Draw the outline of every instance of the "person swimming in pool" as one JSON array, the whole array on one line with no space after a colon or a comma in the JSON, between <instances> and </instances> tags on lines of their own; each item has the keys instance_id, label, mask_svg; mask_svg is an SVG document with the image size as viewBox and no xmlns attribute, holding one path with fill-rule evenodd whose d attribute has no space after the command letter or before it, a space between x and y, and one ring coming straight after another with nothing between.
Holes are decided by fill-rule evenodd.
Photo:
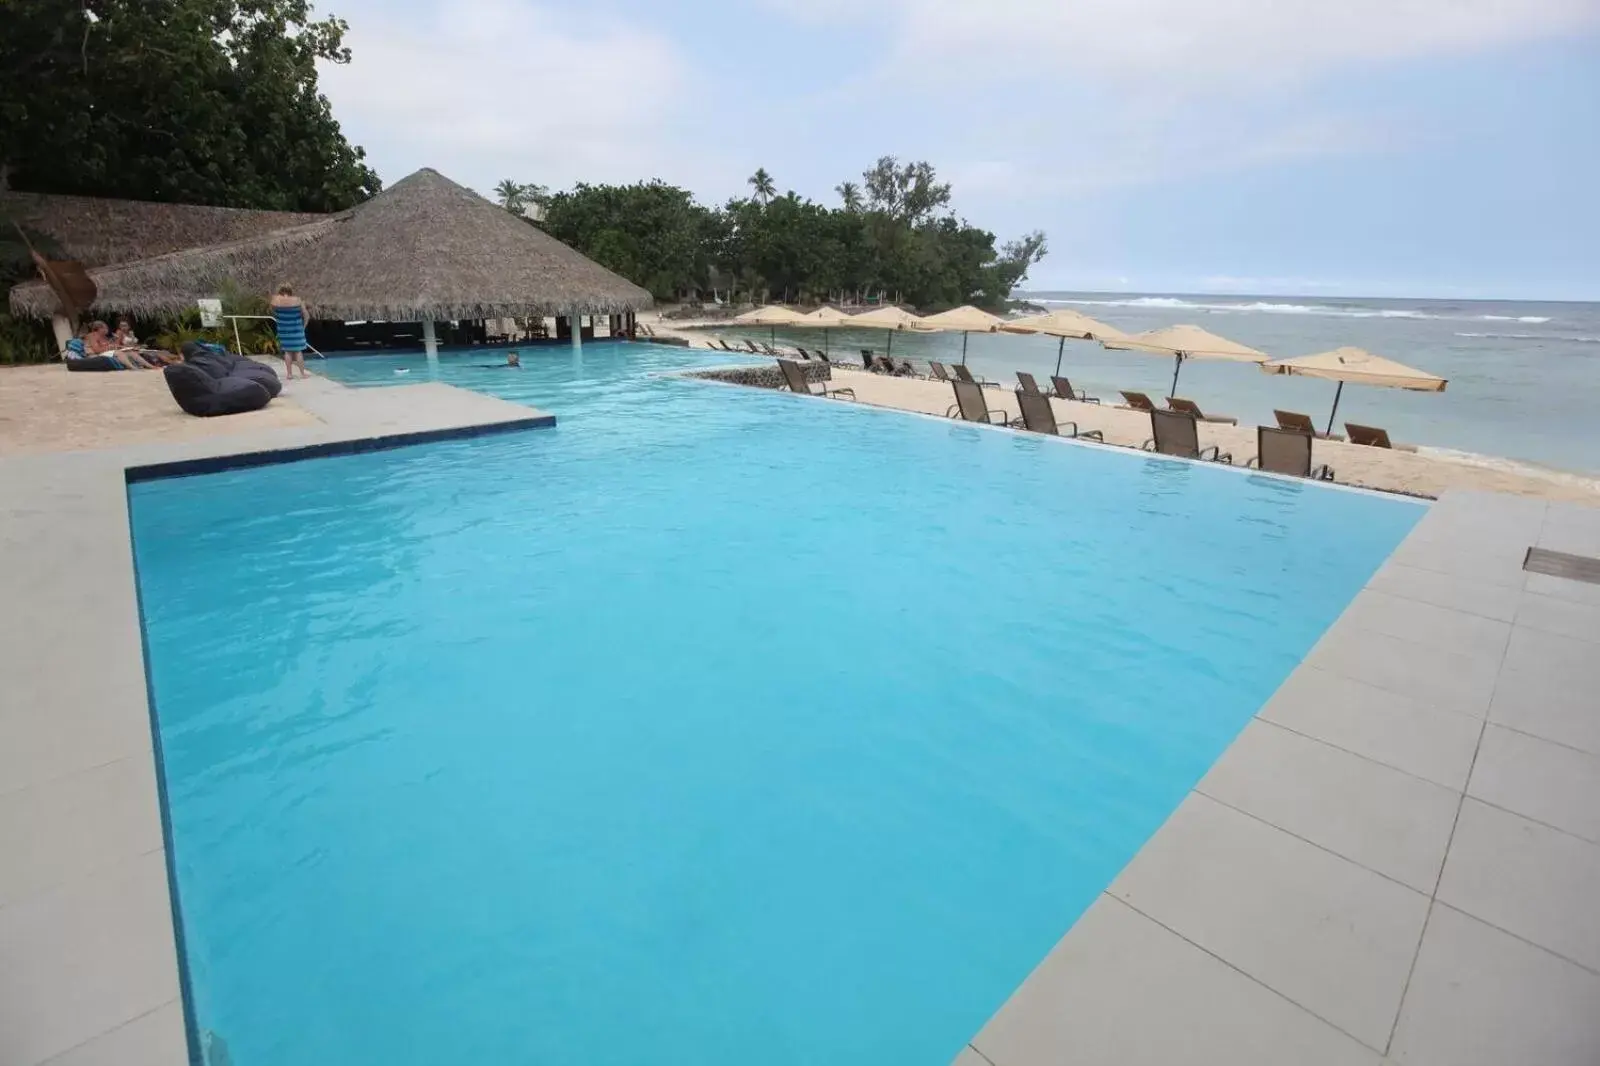
<instances>
[{"instance_id":1,"label":"person swimming in pool","mask_svg":"<svg viewBox=\"0 0 1600 1066\"><path fill-rule=\"evenodd\" d=\"M492 369L521 368L520 357L519 352L512 351L507 354L506 362L502 364L480 364L480 367Z\"/></svg>"}]
</instances>

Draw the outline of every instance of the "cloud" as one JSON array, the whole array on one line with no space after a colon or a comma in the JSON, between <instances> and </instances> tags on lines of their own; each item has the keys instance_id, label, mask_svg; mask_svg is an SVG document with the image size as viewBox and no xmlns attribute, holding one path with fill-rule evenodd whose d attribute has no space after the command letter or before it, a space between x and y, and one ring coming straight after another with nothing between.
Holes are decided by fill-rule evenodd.
<instances>
[{"instance_id":1,"label":"cloud","mask_svg":"<svg viewBox=\"0 0 1600 1066\"><path fill-rule=\"evenodd\" d=\"M323 68L319 81L351 141L363 145L382 176L391 181L427 164L483 191L505 177L560 187L577 180L631 180L640 176L634 153L658 142L673 99L686 91L686 65L671 42L649 30L595 16L569 17L527 0L430 0L403 6L377 0L346 0L337 10L349 23L353 63Z\"/></svg>"},{"instance_id":2,"label":"cloud","mask_svg":"<svg viewBox=\"0 0 1600 1066\"><path fill-rule=\"evenodd\" d=\"M1363 65L1419 57L1466 53L1600 27L1600 4L1593 0L1070 0L890 0L876 9L895 48L895 69L947 78L958 68L960 79L1049 77L1085 72L1166 92L1232 85L1256 85L1329 76ZM800 18L831 19L856 9L840 0L809 0L791 10Z\"/></svg>"}]
</instances>

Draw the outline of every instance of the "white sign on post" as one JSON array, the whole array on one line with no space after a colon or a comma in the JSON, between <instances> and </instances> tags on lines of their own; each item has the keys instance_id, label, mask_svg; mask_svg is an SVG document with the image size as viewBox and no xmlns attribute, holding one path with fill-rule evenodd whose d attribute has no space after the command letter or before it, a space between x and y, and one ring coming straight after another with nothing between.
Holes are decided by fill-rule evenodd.
<instances>
[{"instance_id":1,"label":"white sign on post","mask_svg":"<svg viewBox=\"0 0 1600 1066\"><path fill-rule=\"evenodd\" d=\"M209 298L197 299L197 304L200 314L202 328L216 328L221 326L223 322L223 307L221 299Z\"/></svg>"}]
</instances>

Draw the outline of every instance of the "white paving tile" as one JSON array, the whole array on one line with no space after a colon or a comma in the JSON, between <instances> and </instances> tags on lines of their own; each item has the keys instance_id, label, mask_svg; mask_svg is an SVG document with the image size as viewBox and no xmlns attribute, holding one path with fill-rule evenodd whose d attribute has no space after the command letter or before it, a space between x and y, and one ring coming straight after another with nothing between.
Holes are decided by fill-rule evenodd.
<instances>
[{"instance_id":1,"label":"white paving tile","mask_svg":"<svg viewBox=\"0 0 1600 1066\"><path fill-rule=\"evenodd\" d=\"M189 1060L184 1018L181 1001L174 1000L119 1027L46 1061L42 1066L186 1066Z\"/></svg>"},{"instance_id":2,"label":"white paving tile","mask_svg":"<svg viewBox=\"0 0 1600 1066\"><path fill-rule=\"evenodd\" d=\"M1458 791L1465 787L1482 726L1480 720L1438 709L1412 699L1305 664L1297 669L1261 711L1258 717Z\"/></svg>"},{"instance_id":3,"label":"white paving tile","mask_svg":"<svg viewBox=\"0 0 1600 1066\"><path fill-rule=\"evenodd\" d=\"M1191 794L1112 885L1109 893L1375 1049L1386 1045L1421 931L1428 897L1197 793Z\"/></svg>"},{"instance_id":4,"label":"white paving tile","mask_svg":"<svg viewBox=\"0 0 1600 1066\"><path fill-rule=\"evenodd\" d=\"M149 753L143 752L102 766L22 790L0 794L0 908L83 874L162 847L162 832L153 761Z\"/></svg>"},{"instance_id":5,"label":"white paving tile","mask_svg":"<svg viewBox=\"0 0 1600 1066\"><path fill-rule=\"evenodd\" d=\"M1537 573L1527 573L1525 581L1525 590L1529 592L1593 606L1600 606L1600 585Z\"/></svg>"},{"instance_id":6,"label":"white paving tile","mask_svg":"<svg viewBox=\"0 0 1600 1066\"><path fill-rule=\"evenodd\" d=\"M1257 719L1246 728L1197 787L1197 791L1420 891L1431 895L1441 869L1459 801L1457 792Z\"/></svg>"},{"instance_id":7,"label":"white paving tile","mask_svg":"<svg viewBox=\"0 0 1600 1066\"><path fill-rule=\"evenodd\" d=\"M1600 846L1469 798L1465 799L1436 897L1442 902L1592 969L1600 968Z\"/></svg>"},{"instance_id":8,"label":"white paving tile","mask_svg":"<svg viewBox=\"0 0 1600 1066\"><path fill-rule=\"evenodd\" d=\"M1516 622L1519 626L1593 643L1600 643L1600 604L1592 605L1524 592L1519 603Z\"/></svg>"},{"instance_id":9,"label":"white paving tile","mask_svg":"<svg viewBox=\"0 0 1600 1066\"><path fill-rule=\"evenodd\" d=\"M1518 626L1512 634L1505 656L1505 669L1525 673L1536 673L1544 675L1557 685L1600 694L1600 658L1591 642ZM1600 698L1596 698L1596 706L1600 708Z\"/></svg>"},{"instance_id":10,"label":"white paving tile","mask_svg":"<svg viewBox=\"0 0 1600 1066\"><path fill-rule=\"evenodd\" d=\"M69 884L0 909L0 1031L9 1060L29 1065L65 1052L173 1001L179 993L165 861L160 851L115 866L95 871Z\"/></svg>"},{"instance_id":11,"label":"white paving tile","mask_svg":"<svg viewBox=\"0 0 1600 1066\"><path fill-rule=\"evenodd\" d=\"M1409 640L1444 651L1466 655L1498 658L1504 653L1511 628L1509 623L1374 590L1368 588L1357 595L1339 619L1339 623Z\"/></svg>"},{"instance_id":12,"label":"white paving tile","mask_svg":"<svg viewBox=\"0 0 1600 1066\"><path fill-rule=\"evenodd\" d=\"M1600 754L1600 705L1593 691L1570 685L1562 679L1540 671L1523 671L1508 669L1502 672L1490 709L1489 721L1595 754Z\"/></svg>"},{"instance_id":13,"label":"white paving tile","mask_svg":"<svg viewBox=\"0 0 1600 1066\"><path fill-rule=\"evenodd\" d=\"M1600 976L1446 906L1438 905L1432 911L1390 1051L1391 1060L1406 1066L1592 1066L1600 1060Z\"/></svg>"},{"instance_id":14,"label":"white paving tile","mask_svg":"<svg viewBox=\"0 0 1600 1066\"><path fill-rule=\"evenodd\" d=\"M1375 1066L1379 1056L1366 1047L1115 899L1102 895L973 1041L973 1045L995 1066L1169 1066L1176 1063L1222 1063L1237 1066Z\"/></svg>"},{"instance_id":15,"label":"white paving tile","mask_svg":"<svg viewBox=\"0 0 1600 1066\"><path fill-rule=\"evenodd\" d=\"M1524 576L1522 565L1526 548L1532 540L1522 540L1520 548L1512 545L1483 546L1478 543L1434 540L1414 536L1407 539L1390 557L1391 562L1484 584L1497 585L1515 589L1522 587Z\"/></svg>"},{"instance_id":16,"label":"white paving tile","mask_svg":"<svg viewBox=\"0 0 1600 1066\"><path fill-rule=\"evenodd\" d=\"M1488 708L1499 666L1499 659L1448 652L1410 640L1338 623L1329 630L1308 655L1305 663L1417 700L1433 708L1482 718Z\"/></svg>"},{"instance_id":17,"label":"white paving tile","mask_svg":"<svg viewBox=\"0 0 1600 1066\"><path fill-rule=\"evenodd\" d=\"M1367 588L1393 596L1402 596L1407 599L1507 622L1517 616L1517 599L1522 593L1517 585L1495 585L1390 561L1382 565L1367 584Z\"/></svg>"},{"instance_id":18,"label":"white paving tile","mask_svg":"<svg viewBox=\"0 0 1600 1066\"><path fill-rule=\"evenodd\" d=\"M1468 794L1494 805L1600 844L1600 757L1490 724L1486 729L1471 779Z\"/></svg>"}]
</instances>

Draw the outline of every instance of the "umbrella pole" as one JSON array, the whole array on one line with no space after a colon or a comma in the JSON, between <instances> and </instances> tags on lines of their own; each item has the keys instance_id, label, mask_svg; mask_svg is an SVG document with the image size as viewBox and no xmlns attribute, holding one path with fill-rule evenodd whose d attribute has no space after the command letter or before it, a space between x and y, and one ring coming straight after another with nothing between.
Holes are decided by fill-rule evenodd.
<instances>
[{"instance_id":1,"label":"umbrella pole","mask_svg":"<svg viewBox=\"0 0 1600 1066\"><path fill-rule=\"evenodd\" d=\"M887 359L892 352L892 343L894 332L895 331L891 329L888 333L886 347L886 357Z\"/></svg>"},{"instance_id":2,"label":"umbrella pole","mask_svg":"<svg viewBox=\"0 0 1600 1066\"><path fill-rule=\"evenodd\" d=\"M1338 384L1326 431L1328 435L1332 435L1332 430L1334 426L1334 420L1342 393L1342 389L1344 382L1340 381Z\"/></svg>"},{"instance_id":3,"label":"umbrella pole","mask_svg":"<svg viewBox=\"0 0 1600 1066\"><path fill-rule=\"evenodd\" d=\"M1181 353L1176 353L1175 358L1174 374L1173 376L1171 388L1169 392L1169 399L1175 396L1176 386L1182 362L1184 357Z\"/></svg>"},{"instance_id":4,"label":"umbrella pole","mask_svg":"<svg viewBox=\"0 0 1600 1066\"><path fill-rule=\"evenodd\" d=\"M1058 347L1058 359L1054 376L1060 377L1061 364L1064 352L1064 347L1065 337L1061 337Z\"/></svg>"},{"instance_id":5,"label":"umbrella pole","mask_svg":"<svg viewBox=\"0 0 1600 1066\"><path fill-rule=\"evenodd\" d=\"M967 332L963 332L963 351L961 365L965 366L967 359L967 343L969 334Z\"/></svg>"},{"instance_id":6,"label":"umbrella pole","mask_svg":"<svg viewBox=\"0 0 1600 1066\"><path fill-rule=\"evenodd\" d=\"M769 334L769 341L775 348L775 325L770 327Z\"/></svg>"}]
</instances>

